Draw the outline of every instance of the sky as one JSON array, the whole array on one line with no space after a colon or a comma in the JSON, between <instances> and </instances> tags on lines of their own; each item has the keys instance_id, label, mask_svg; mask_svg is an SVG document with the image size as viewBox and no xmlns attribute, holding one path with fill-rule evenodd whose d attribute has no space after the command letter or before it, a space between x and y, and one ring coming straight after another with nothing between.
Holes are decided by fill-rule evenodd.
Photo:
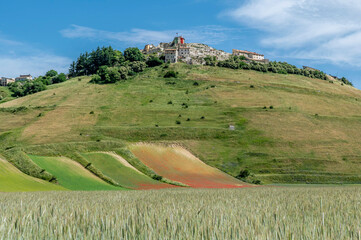
<instances>
[{"instance_id":1,"label":"sky","mask_svg":"<svg viewBox=\"0 0 361 240\"><path fill-rule=\"evenodd\" d=\"M135 0L131 1L115 0L14 0L0 2L1 15L0 28L0 76L15 77L21 74L43 75L47 71L51 69L67 73L70 63L78 57L80 53L93 50L99 46L111 46L122 51L129 46L143 48L146 43L170 42L177 33L184 36L187 42L198 42L207 44L215 48L230 52L234 49L254 51L263 54L272 61L286 61L299 67L306 66L314 67L332 75L349 78L357 88L361 88L361 1L357 0L200 0L165 0L151 1Z\"/></svg>"}]
</instances>

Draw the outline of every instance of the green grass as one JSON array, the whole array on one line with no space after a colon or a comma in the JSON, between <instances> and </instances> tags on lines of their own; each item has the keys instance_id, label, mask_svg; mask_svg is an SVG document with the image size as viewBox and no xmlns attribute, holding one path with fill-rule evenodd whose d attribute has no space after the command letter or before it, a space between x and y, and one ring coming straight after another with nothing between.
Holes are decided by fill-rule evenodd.
<instances>
[{"instance_id":1,"label":"green grass","mask_svg":"<svg viewBox=\"0 0 361 240\"><path fill-rule=\"evenodd\" d=\"M0 219L1 223L0 234L4 239L145 239L361 239L361 208L360 204L361 194L361 187L268 187L246 188L239 190L201 190L187 189L148 191L137 191L81 192L1 194L0 203Z\"/></svg>"},{"instance_id":2,"label":"green grass","mask_svg":"<svg viewBox=\"0 0 361 240\"><path fill-rule=\"evenodd\" d=\"M49 172L56 177L60 185L68 189L73 190L81 190L85 191L96 190L122 190L122 188L117 187L107 184L84 168L79 164L69 159L62 157L45 157L30 155L29 157L40 167L44 169Z\"/></svg>"},{"instance_id":3,"label":"green grass","mask_svg":"<svg viewBox=\"0 0 361 240\"><path fill-rule=\"evenodd\" d=\"M7 87L0 86L0 103L1 103L12 100L13 99L15 98L11 97L11 93Z\"/></svg>"},{"instance_id":4,"label":"green grass","mask_svg":"<svg viewBox=\"0 0 361 240\"><path fill-rule=\"evenodd\" d=\"M305 179L312 183L332 183L339 182L356 183L361 181L361 114L361 92L354 88L336 83L294 75L287 75L201 66L190 66L182 64L176 64L167 69L160 67L149 69L135 77L116 84L106 85L89 84L90 77L75 78L63 83L52 86L49 90L1 104L0 108L7 108L0 112L0 130L5 133L0 135L0 152L14 146L24 148L35 146L41 149L43 144L51 143L55 146L71 143L133 142L151 142L183 145L204 162L234 176L242 169L249 169L255 177L266 183L279 182L301 182ZM164 79L164 73L169 70L179 71L178 79ZM12 109L17 109L22 106L27 107L27 111L12 113ZM237 126L235 131L229 131L229 125ZM61 155L74 153L70 148ZM119 148L115 146L105 151L115 151ZM194 86L195 80L200 85Z\"/></svg>"},{"instance_id":5,"label":"green grass","mask_svg":"<svg viewBox=\"0 0 361 240\"><path fill-rule=\"evenodd\" d=\"M46 191L65 190L63 187L38 179L32 177L25 174L20 171L15 167L8 162L0 159L0 192L12 192L35 191Z\"/></svg>"},{"instance_id":6,"label":"green grass","mask_svg":"<svg viewBox=\"0 0 361 240\"><path fill-rule=\"evenodd\" d=\"M145 185L157 185L161 183L158 182L145 175L138 172L128 167L123 165L120 161L109 155L105 153L86 153L81 155L85 157L85 158L104 174L109 177L122 186L128 188L134 188L132 189L141 188Z\"/></svg>"}]
</instances>

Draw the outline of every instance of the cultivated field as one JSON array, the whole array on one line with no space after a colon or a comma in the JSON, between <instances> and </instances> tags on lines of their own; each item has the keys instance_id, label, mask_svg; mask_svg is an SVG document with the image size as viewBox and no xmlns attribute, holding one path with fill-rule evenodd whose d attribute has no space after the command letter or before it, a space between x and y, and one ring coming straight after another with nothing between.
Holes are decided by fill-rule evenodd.
<instances>
[{"instance_id":1,"label":"cultivated field","mask_svg":"<svg viewBox=\"0 0 361 240\"><path fill-rule=\"evenodd\" d=\"M127 188L134 189L152 189L171 188L176 186L156 181L140 172L126 161L119 156L115 154L109 153L87 153L82 155L91 163L105 175L111 178L120 185ZM120 158L122 161L121 163Z\"/></svg>"},{"instance_id":2,"label":"cultivated field","mask_svg":"<svg viewBox=\"0 0 361 240\"><path fill-rule=\"evenodd\" d=\"M60 186L29 176L23 173L15 167L8 162L0 158L0 191L8 192L31 191L47 191L62 190L66 190Z\"/></svg>"},{"instance_id":3,"label":"cultivated field","mask_svg":"<svg viewBox=\"0 0 361 240\"><path fill-rule=\"evenodd\" d=\"M39 166L55 176L61 186L70 190L86 190L90 191L99 190L122 190L122 188L119 188L106 183L88 171L84 168L78 163L74 161L64 157L50 157L32 156L31 154L30 158Z\"/></svg>"},{"instance_id":4,"label":"cultivated field","mask_svg":"<svg viewBox=\"0 0 361 240\"><path fill-rule=\"evenodd\" d=\"M0 239L184 239L339 239L350 239L359 240L361 236L361 187L263 187L255 188L212 190L174 189L153 191L85 192L14 193L6 194L0 194Z\"/></svg>"},{"instance_id":5,"label":"cultivated field","mask_svg":"<svg viewBox=\"0 0 361 240\"><path fill-rule=\"evenodd\" d=\"M184 148L177 146L170 147L148 144L139 144L131 146L131 150L138 159L159 175L174 181L180 182L194 188L231 188L246 187L250 185L228 175L215 168L210 167L197 158Z\"/></svg>"}]
</instances>

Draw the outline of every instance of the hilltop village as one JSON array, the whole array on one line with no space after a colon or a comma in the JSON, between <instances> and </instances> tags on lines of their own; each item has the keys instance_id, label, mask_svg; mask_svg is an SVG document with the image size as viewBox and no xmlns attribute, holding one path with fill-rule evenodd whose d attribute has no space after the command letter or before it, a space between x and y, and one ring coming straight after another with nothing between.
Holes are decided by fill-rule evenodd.
<instances>
[{"instance_id":1,"label":"hilltop village","mask_svg":"<svg viewBox=\"0 0 361 240\"><path fill-rule=\"evenodd\" d=\"M184 62L190 64L205 64L204 58L209 57L215 57L219 61L223 61L229 59L232 55L237 56L244 56L246 61L250 62L253 61L261 63L269 63L269 60L265 58L263 54L261 54L245 50L241 50L233 49L232 54L224 51L215 49L207 45L199 43L186 43L184 36L176 36L172 42L168 43L160 43L157 47L152 44L147 44L142 51L143 54L148 55L155 54L159 56L164 55L165 57L165 62L172 63L180 62Z\"/></svg>"},{"instance_id":2,"label":"hilltop village","mask_svg":"<svg viewBox=\"0 0 361 240\"><path fill-rule=\"evenodd\" d=\"M144 49L133 47L125 49L123 53L110 47L99 47L95 50L81 54L79 58L71 64L67 75L63 73L59 75L55 70L51 70L44 76L40 76L35 79L30 75L21 75L17 78L8 78L4 77L0 78L0 86L8 86L15 96L22 96L44 90L46 85L49 85L62 82L69 78L83 75L93 76L92 82L99 83L111 83L126 79L144 70L148 67L153 67L158 66L164 63L175 63L180 62L192 65L201 65L214 66L237 69L253 70L266 73L271 72L281 74L295 74L317 79L328 80L331 82L338 81L342 84L353 85L345 78L340 78L328 75L319 70L305 66L301 69L285 62L271 62L262 54L250 51L234 49L231 53L215 49L205 44L199 43L186 43L184 36L176 36L171 43L161 43L156 46L149 44L145 45Z\"/></svg>"}]
</instances>

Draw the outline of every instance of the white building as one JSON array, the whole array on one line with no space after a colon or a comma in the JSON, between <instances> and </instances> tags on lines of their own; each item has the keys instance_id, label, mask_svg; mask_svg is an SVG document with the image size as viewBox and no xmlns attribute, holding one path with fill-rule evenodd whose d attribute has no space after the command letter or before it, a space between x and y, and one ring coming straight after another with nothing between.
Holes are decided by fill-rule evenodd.
<instances>
[{"instance_id":1,"label":"white building","mask_svg":"<svg viewBox=\"0 0 361 240\"><path fill-rule=\"evenodd\" d=\"M178 54L180 57L184 57L185 58L190 56L190 48L188 47L179 47L178 50Z\"/></svg>"},{"instance_id":2,"label":"white building","mask_svg":"<svg viewBox=\"0 0 361 240\"><path fill-rule=\"evenodd\" d=\"M176 63L178 59L178 53L177 49L165 49L165 62L174 63Z\"/></svg>"},{"instance_id":3,"label":"white building","mask_svg":"<svg viewBox=\"0 0 361 240\"><path fill-rule=\"evenodd\" d=\"M13 78L9 78L4 77L0 78L0 86L7 86L11 83L14 83L15 81L15 79Z\"/></svg>"},{"instance_id":4,"label":"white building","mask_svg":"<svg viewBox=\"0 0 361 240\"><path fill-rule=\"evenodd\" d=\"M20 75L20 77L15 78L16 83L17 82L20 81L24 81L31 80L29 81L33 80L33 78L30 74L26 75Z\"/></svg>"},{"instance_id":5,"label":"white building","mask_svg":"<svg viewBox=\"0 0 361 240\"><path fill-rule=\"evenodd\" d=\"M261 61L263 61L265 59L264 55L253 52L252 52L245 50L239 50L233 49L233 55L238 56L243 56L250 60Z\"/></svg>"}]
</instances>

